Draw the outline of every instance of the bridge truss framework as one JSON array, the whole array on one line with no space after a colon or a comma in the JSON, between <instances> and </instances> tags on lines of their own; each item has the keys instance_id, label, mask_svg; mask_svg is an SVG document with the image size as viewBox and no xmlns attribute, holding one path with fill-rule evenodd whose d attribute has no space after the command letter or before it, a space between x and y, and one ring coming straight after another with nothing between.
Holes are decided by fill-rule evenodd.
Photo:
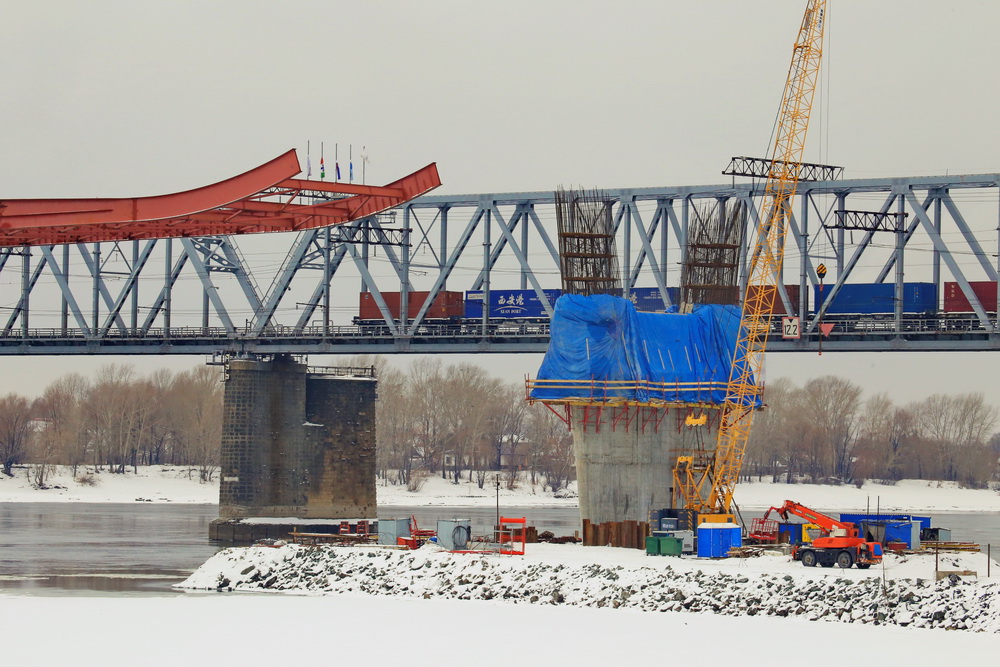
<instances>
[{"instance_id":1,"label":"bridge truss framework","mask_svg":"<svg viewBox=\"0 0 1000 667\"><path fill-rule=\"evenodd\" d=\"M409 353L544 352L548 342L547 322L515 323L484 317L474 322L438 323L425 318L436 295L444 290L554 289L560 285L553 192L423 196L384 214L296 233L193 237L0 248L0 354L128 354ZM788 308L802 313L802 339L787 342L774 334L771 351L816 351L820 344L819 323L834 323L833 332L821 342L823 351L1000 350L996 303L981 303L969 281L997 281L1000 250L1000 174L803 182L795 203L781 285L799 285L797 304L782 286L778 298ZM677 285L689 223L712 208L746 204L752 229L761 208L762 184L744 184L604 190L611 200L625 289L654 286L669 303L667 287ZM894 312L879 316L826 315L829 305L845 283L894 283ZM903 282L934 282L940 289L945 281L955 281L972 306L968 314L906 313L903 307ZM889 234L881 224L868 231L849 229L837 211L870 211L898 221ZM370 292L385 320L378 324L352 325L360 291ZM402 302L415 304L416 316L393 320L384 294L399 291ZM810 303L820 263L828 267L821 304ZM753 238L746 234L740 260L744 275Z\"/></svg>"}]
</instances>

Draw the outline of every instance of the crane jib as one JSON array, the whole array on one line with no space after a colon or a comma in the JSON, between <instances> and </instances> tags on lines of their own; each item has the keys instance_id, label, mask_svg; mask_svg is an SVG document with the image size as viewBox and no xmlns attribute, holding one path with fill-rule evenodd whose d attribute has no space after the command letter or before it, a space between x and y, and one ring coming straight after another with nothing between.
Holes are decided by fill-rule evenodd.
<instances>
[{"instance_id":1,"label":"crane jib","mask_svg":"<svg viewBox=\"0 0 1000 667\"><path fill-rule=\"evenodd\" d=\"M757 241L751 260L747 281L739 335L732 360L730 379L723 406L715 453L710 457L678 463L674 470L675 491L685 508L694 510L701 514L729 514L755 411L747 407L749 398L759 396L763 388L757 384L761 375L768 331L763 322L770 311L783 260L787 221L791 214L791 201L796 192L821 58L826 0L809 0L796 41L780 107L770 165L767 175L765 209L758 222Z\"/></svg>"}]
</instances>

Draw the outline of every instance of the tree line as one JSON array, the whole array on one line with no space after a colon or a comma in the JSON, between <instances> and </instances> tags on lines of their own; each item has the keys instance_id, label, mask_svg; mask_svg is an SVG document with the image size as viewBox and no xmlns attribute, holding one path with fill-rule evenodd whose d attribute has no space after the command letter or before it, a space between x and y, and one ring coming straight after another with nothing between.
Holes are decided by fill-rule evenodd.
<instances>
[{"instance_id":1,"label":"tree line","mask_svg":"<svg viewBox=\"0 0 1000 667\"><path fill-rule=\"evenodd\" d=\"M952 481L978 489L997 479L1000 439L997 408L986 403L982 394L936 395L905 405L896 405L884 392L865 398L861 387L838 376L823 376L799 386L784 378L769 384L765 393L767 407L756 415L742 471L744 477L769 477L775 481L858 484L867 478L891 482L907 478ZM497 480L512 489L521 479L557 492L575 478L572 438L564 423L542 404L528 405L521 383L504 383L473 363L444 364L439 358L422 358L403 370L389 365L384 357L354 357L347 365L376 366L378 393L376 417L378 479L417 488L428 475L439 475L458 483L464 478L482 487ZM11 476L15 465L31 462L35 483L42 486L53 465L86 466L119 474L142 465L190 466L203 481L212 481L219 470L223 395L221 368L203 365L178 373L162 370L141 378L131 366L110 364L90 378L71 373L54 382L35 401L11 392L0 399L0 469Z\"/></svg>"},{"instance_id":2,"label":"tree line","mask_svg":"<svg viewBox=\"0 0 1000 667\"><path fill-rule=\"evenodd\" d=\"M68 374L49 385L35 401L11 392L0 399L0 465L4 474L12 477L14 465L30 461L36 485L43 486L53 465L72 465L74 477L81 465L120 474L139 466L163 464L193 466L203 481L210 481L218 471L222 415L222 390L220 368L210 366L200 366L178 373L162 370L141 378L130 365L110 364L103 367L91 378L76 374Z\"/></svg>"},{"instance_id":3,"label":"tree line","mask_svg":"<svg viewBox=\"0 0 1000 667\"><path fill-rule=\"evenodd\" d=\"M177 374L165 369L141 378L131 366L112 364L101 368L92 379L71 373L54 382L35 401L11 392L0 399L0 467L10 477L16 464L31 463L35 484L42 486L54 465L72 465L74 477L81 465L120 474L143 465L191 466L203 481L212 481L219 470L223 400L221 369L204 365ZM542 406L525 403L523 386L503 383L478 366L466 363L447 365L436 359L417 360L406 372L388 365L384 357L354 357L345 365L376 366L379 383L376 418L378 476L386 483L416 486L430 474L440 474L458 483L464 476L483 487L492 473L512 488L523 471L532 482L555 491L572 482L573 462L572 440L563 423Z\"/></svg>"},{"instance_id":4,"label":"tree line","mask_svg":"<svg viewBox=\"0 0 1000 667\"><path fill-rule=\"evenodd\" d=\"M382 360L375 360L379 382L376 432L378 441L377 458L378 475L385 483L404 484L415 489L426 475L439 474L458 484L464 477L483 488L490 477L512 489L523 475L533 485L537 484L554 492L563 488L574 479L574 460L572 438L564 423L542 404L528 405L523 384L505 383L475 364L463 363L446 365L438 358L424 358L413 362L406 371L389 366Z\"/></svg>"},{"instance_id":5,"label":"tree line","mask_svg":"<svg viewBox=\"0 0 1000 667\"><path fill-rule=\"evenodd\" d=\"M973 488L982 488L997 479L1000 435L996 433L998 409L986 403L982 393L952 395L938 394L904 405L896 405L885 392L865 398L861 387L843 378L830 375L811 380L800 387L784 378L769 384L765 392L766 409L756 414L742 473L749 477L769 476L775 481L859 484L868 478L893 482L903 479L925 479L957 482Z\"/></svg>"}]
</instances>

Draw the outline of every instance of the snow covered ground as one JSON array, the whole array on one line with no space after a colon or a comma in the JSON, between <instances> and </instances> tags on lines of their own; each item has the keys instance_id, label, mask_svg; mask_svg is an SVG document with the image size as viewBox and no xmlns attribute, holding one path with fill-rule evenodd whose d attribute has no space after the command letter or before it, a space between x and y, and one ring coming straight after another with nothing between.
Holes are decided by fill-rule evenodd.
<instances>
[{"instance_id":1,"label":"snow covered ground","mask_svg":"<svg viewBox=\"0 0 1000 667\"><path fill-rule=\"evenodd\" d=\"M166 502L206 504L218 502L219 492L218 482L200 483L197 468L182 466L140 466L136 474L130 467L125 474L113 474L107 471L97 471L91 467L79 467L75 478L71 466L57 466L46 481L46 489L35 488L32 483L30 466L15 468L14 478L0 474L0 502L76 502L99 503Z\"/></svg>"},{"instance_id":2,"label":"snow covered ground","mask_svg":"<svg viewBox=\"0 0 1000 667\"><path fill-rule=\"evenodd\" d=\"M951 664L956 658L974 665L992 665L999 643L996 635L864 625L832 626L791 618L725 616L673 612L651 613L622 609L507 604L493 601L426 600L349 595L313 597L195 594L172 598L111 599L107 598L0 598L0 619L6 640L0 654L5 665L99 665L103 667L220 664L256 665L309 663L436 665L590 665L683 664L693 667L730 664L754 666L788 663L841 667L860 655L865 662L889 660L900 665Z\"/></svg>"},{"instance_id":3,"label":"snow covered ground","mask_svg":"<svg viewBox=\"0 0 1000 667\"><path fill-rule=\"evenodd\" d=\"M1000 512L1000 493L989 490L963 489L952 483L905 480L893 485L868 482L860 489L850 485L834 486L802 484L742 483L737 487L736 500L741 507L752 508L769 507L790 499L820 509L835 508L839 511L874 509L878 506L884 511L931 512L935 511ZM47 489L33 489L27 468L18 468L13 478L0 474L0 502L164 502L213 504L218 502L218 482L200 483L196 469L176 466L149 466L121 475L90 471L91 484L80 483L79 479L87 477L81 468L75 480L70 468L59 466L49 479ZM419 492L409 492L403 486L377 484L378 503L382 506L447 506L492 507L496 502L496 490L490 479L482 490L475 484L464 481L458 485L435 475L428 478ZM500 500L503 505L521 507L576 507L575 484L556 496L524 481L514 490L500 489Z\"/></svg>"}]
</instances>

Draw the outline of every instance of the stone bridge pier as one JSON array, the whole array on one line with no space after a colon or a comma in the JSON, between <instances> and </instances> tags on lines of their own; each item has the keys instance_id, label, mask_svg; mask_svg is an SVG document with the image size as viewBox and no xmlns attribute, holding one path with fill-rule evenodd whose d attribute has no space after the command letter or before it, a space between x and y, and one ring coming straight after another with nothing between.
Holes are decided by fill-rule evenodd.
<instances>
[{"instance_id":1,"label":"stone bridge pier","mask_svg":"<svg viewBox=\"0 0 1000 667\"><path fill-rule=\"evenodd\" d=\"M293 527L306 523L309 530L326 530L342 521L373 520L377 515L375 480L376 429L375 424L376 379L372 368L310 368L289 355L277 355L269 359L233 359L227 362L221 450L220 518L211 523L210 537L226 541L244 541L268 537L286 537Z\"/></svg>"}]
</instances>

